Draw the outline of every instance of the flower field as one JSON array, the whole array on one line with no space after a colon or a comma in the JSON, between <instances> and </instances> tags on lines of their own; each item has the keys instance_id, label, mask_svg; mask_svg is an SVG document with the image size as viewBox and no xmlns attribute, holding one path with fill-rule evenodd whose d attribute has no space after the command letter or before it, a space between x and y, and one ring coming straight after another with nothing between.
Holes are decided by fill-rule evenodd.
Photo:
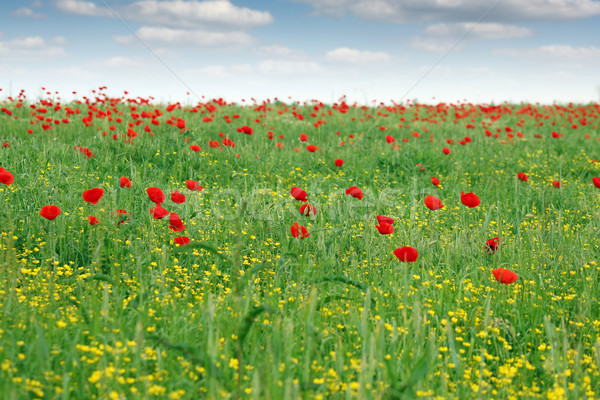
<instances>
[{"instance_id":1,"label":"flower field","mask_svg":"<svg viewBox=\"0 0 600 400\"><path fill-rule=\"evenodd\" d=\"M185 399L206 398L315 399L495 398L591 399L600 397L600 162L600 105L474 104L348 104L342 99L333 104L268 101L231 104L219 99L187 104L160 104L144 98L109 97L101 87L89 96L65 104L53 96L37 100L21 95L1 101L0 123L0 391L5 399Z\"/></svg>"}]
</instances>

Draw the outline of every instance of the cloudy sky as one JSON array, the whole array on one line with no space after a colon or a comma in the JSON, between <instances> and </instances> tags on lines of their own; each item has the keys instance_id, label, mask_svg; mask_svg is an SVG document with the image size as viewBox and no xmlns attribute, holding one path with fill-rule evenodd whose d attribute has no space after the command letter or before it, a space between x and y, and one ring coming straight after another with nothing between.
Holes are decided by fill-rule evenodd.
<instances>
[{"instance_id":1,"label":"cloudy sky","mask_svg":"<svg viewBox=\"0 0 600 400\"><path fill-rule=\"evenodd\" d=\"M14 95L24 88L32 99L43 95L42 86L67 98L74 90L81 96L100 86L107 86L110 94L118 96L127 90L130 96L151 96L161 101L197 101L206 98L222 97L230 101L254 98L335 101L343 95L357 102L415 100L431 103L442 101L500 102L504 101L575 102L600 101L600 0L218 0L18 0L0 2L0 96Z\"/></svg>"}]
</instances>

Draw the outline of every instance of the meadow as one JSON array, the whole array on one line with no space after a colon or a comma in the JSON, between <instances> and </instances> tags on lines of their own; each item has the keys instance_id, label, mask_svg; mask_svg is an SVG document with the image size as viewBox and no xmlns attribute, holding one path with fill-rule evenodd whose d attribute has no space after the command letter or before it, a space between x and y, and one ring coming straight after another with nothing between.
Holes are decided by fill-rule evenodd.
<instances>
[{"instance_id":1,"label":"meadow","mask_svg":"<svg viewBox=\"0 0 600 400\"><path fill-rule=\"evenodd\" d=\"M541 105L537 104L370 104L268 101L231 104L219 99L187 104L157 104L150 99L107 96L101 87L89 96L64 104L50 92L45 99L28 99L23 94L2 100L0 118L0 392L5 399L300 399L401 399L412 398L441 399L592 399L600 397L600 253L598 245L600 198L600 106L596 104Z\"/></svg>"}]
</instances>

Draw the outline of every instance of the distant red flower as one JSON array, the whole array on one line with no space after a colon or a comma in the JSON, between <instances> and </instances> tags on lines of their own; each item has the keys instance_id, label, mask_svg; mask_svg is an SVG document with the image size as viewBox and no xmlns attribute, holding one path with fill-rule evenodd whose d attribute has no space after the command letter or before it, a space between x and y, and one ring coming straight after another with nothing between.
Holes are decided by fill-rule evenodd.
<instances>
[{"instance_id":1,"label":"distant red flower","mask_svg":"<svg viewBox=\"0 0 600 400\"><path fill-rule=\"evenodd\" d=\"M158 204L154 206L156 207L150 208L150 212L155 219L161 219L168 215L169 215L169 211L163 208L159 205Z\"/></svg>"},{"instance_id":2,"label":"distant red flower","mask_svg":"<svg viewBox=\"0 0 600 400\"><path fill-rule=\"evenodd\" d=\"M61 214L61 212L60 208L54 205L46 205L41 208L40 215L44 218L48 219L49 220L54 220L57 216Z\"/></svg>"},{"instance_id":3,"label":"distant red flower","mask_svg":"<svg viewBox=\"0 0 600 400\"><path fill-rule=\"evenodd\" d=\"M336 159L334 163L335 165L335 166L339 167L343 165L344 164L344 160L340 159Z\"/></svg>"},{"instance_id":4,"label":"distant red flower","mask_svg":"<svg viewBox=\"0 0 600 400\"><path fill-rule=\"evenodd\" d=\"M190 243L190 238L185 236L180 236L175 238L174 237L174 242L180 246L182 246L186 245Z\"/></svg>"},{"instance_id":5,"label":"distant red flower","mask_svg":"<svg viewBox=\"0 0 600 400\"><path fill-rule=\"evenodd\" d=\"M123 176L121 177L120 178L120 187L122 188L126 188L124 187L130 188L132 184L132 181L128 178Z\"/></svg>"},{"instance_id":6,"label":"distant red flower","mask_svg":"<svg viewBox=\"0 0 600 400\"><path fill-rule=\"evenodd\" d=\"M388 136L390 135L386 136L386 139L387 143L391 143L395 142L395 138L392 136Z\"/></svg>"},{"instance_id":7,"label":"distant red flower","mask_svg":"<svg viewBox=\"0 0 600 400\"><path fill-rule=\"evenodd\" d=\"M392 224L384 222L380 222L379 225L375 225L380 234L385 235L393 233L395 229Z\"/></svg>"},{"instance_id":8,"label":"distant red flower","mask_svg":"<svg viewBox=\"0 0 600 400\"><path fill-rule=\"evenodd\" d=\"M523 172L519 172L518 175L517 174L519 180L524 181L524 182L528 180L528 176L524 173Z\"/></svg>"},{"instance_id":9,"label":"distant red flower","mask_svg":"<svg viewBox=\"0 0 600 400\"><path fill-rule=\"evenodd\" d=\"M313 145L311 144L306 147L309 152L314 152L320 148L315 145Z\"/></svg>"},{"instance_id":10,"label":"distant red flower","mask_svg":"<svg viewBox=\"0 0 600 400\"><path fill-rule=\"evenodd\" d=\"M2 183L6 185L11 185L14 181L14 177L12 173L2 167L0 167L0 183Z\"/></svg>"},{"instance_id":11,"label":"distant red flower","mask_svg":"<svg viewBox=\"0 0 600 400\"><path fill-rule=\"evenodd\" d=\"M356 198L360 200L362 200L363 196L364 196L362 190L355 186L353 186L346 190L346 194Z\"/></svg>"},{"instance_id":12,"label":"distant red flower","mask_svg":"<svg viewBox=\"0 0 600 400\"><path fill-rule=\"evenodd\" d=\"M159 205L163 203L165 201L166 197L162 190L159 188L155 187L151 187L147 189L147 193L151 201Z\"/></svg>"},{"instance_id":13,"label":"distant red flower","mask_svg":"<svg viewBox=\"0 0 600 400\"><path fill-rule=\"evenodd\" d=\"M510 270L502 268L499 268L491 271L497 281L508 285L518 280L518 275L514 272Z\"/></svg>"},{"instance_id":14,"label":"distant red flower","mask_svg":"<svg viewBox=\"0 0 600 400\"><path fill-rule=\"evenodd\" d=\"M379 224L385 223L390 224L390 225L394 223L394 219L393 218L381 215L378 215L376 218Z\"/></svg>"},{"instance_id":15,"label":"distant red flower","mask_svg":"<svg viewBox=\"0 0 600 400\"><path fill-rule=\"evenodd\" d=\"M409 246L405 246L397 249L394 251L394 255L404 262L415 262L417 259L419 254L417 250Z\"/></svg>"},{"instance_id":16,"label":"distant red flower","mask_svg":"<svg viewBox=\"0 0 600 400\"><path fill-rule=\"evenodd\" d=\"M431 210L437 210L442 208L445 206L441 203L440 199L434 196L428 195L430 196L426 196L424 200L426 207L430 209Z\"/></svg>"},{"instance_id":17,"label":"distant red flower","mask_svg":"<svg viewBox=\"0 0 600 400\"><path fill-rule=\"evenodd\" d=\"M559 181L553 181L552 184L555 188L560 188L561 186L561 182Z\"/></svg>"},{"instance_id":18,"label":"distant red flower","mask_svg":"<svg viewBox=\"0 0 600 400\"><path fill-rule=\"evenodd\" d=\"M480 204L480 200L478 196L471 192L467 193L463 192L461 192L461 202L466 206L472 208L476 207Z\"/></svg>"},{"instance_id":19,"label":"distant red flower","mask_svg":"<svg viewBox=\"0 0 600 400\"><path fill-rule=\"evenodd\" d=\"M447 155L451 153L451 150L449 148L445 147L443 149L443 153Z\"/></svg>"},{"instance_id":20,"label":"distant red flower","mask_svg":"<svg viewBox=\"0 0 600 400\"><path fill-rule=\"evenodd\" d=\"M6 148L10 147L10 144L8 142L4 141L3 143L3 147Z\"/></svg>"},{"instance_id":21,"label":"distant red flower","mask_svg":"<svg viewBox=\"0 0 600 400\"><path fill-rule=\"evenodd\" d=\"M254 131L253 130L251 127L245 125L238 129L245 134L250 135L252 135Z\"/></svg>"},{"instance_id":22,"label":"distant red flower","mask_svg":"<svg viewBox=\"0 0 600 400\"><path fill-rule=\"evenodd\" d=\"M291 195L297 200L304 202L307 202L307 193L303 190L297 187L292 187L291 191Z\"/></svg>"},{"instance_id":23,"label":"distant red flower","mask_svg":"<svg viewBox=\"0 0 600 400\"><path fill-rule=\"evenodd\" d=\"M499 248L500 244L500 242L499 237L497 237L487 240L486 245L485 247L487 251L493 253Z\"/></svg>"},{"instance_id":24,"label":"distant red flower","mask_svg":"<svg viewBox=\"0 0 600 400\"><path fill-rule=\"evenodd\" d=\"M180 204L185 202L186 200L186 196L178 191L176 191L171 193L171 201L177 204Z\"/></svg>"},{"instance_id":25,"label":"distant red flower","mask_svg":"<svg viewBox=\"0 0 600 400\"><path fill-rule=\"evenodd\" d=\"M117 209L115 213L114 211L112 214L116 214L119 218L118 226L119 225L120 225L130 220L131 219L124 217L128 214L132 215L130 213L123 209Z\"/></svg>"},{"instance_id":26,"label":"distant red flower","mask_svg":"<svg viewBox=\"0 0 600 400\"><path fill-rule=\"evenodd\" d=\"M175 213L171 213L169 217L170 229L177 232L181 232L186 229L186 227L183 223L179 216Z\"/></svg>"},{"instance_id":27,"label":"distant red flower","mask_svg":"<svg viewBox=\"0 0 600 400\"><path fill-rule=\"evenodd\" d=\"M192 145L191 144L190 149L193 150L195 152L201 151L202 150L200 146L196 144Z\"/></svg>"},{"instance_id":28,"label":"distant red flower","mask_svg":"<svg viewBox=\"0 0 600 400\"><path fill-rule=\"evenodd\" d=\"M292 224L291 229L291 233L294 238L298 238L298 237L302 239L309 237L310 235L306 227L300 225L296 222Z\"/></svg>"},{"instance_id":29,"label":"distant red flower","mask_svg":"<svg viewBox=\"0 0 600 400\"><path fill-rule=\"evenodd\" d=\"M89 224L93 226L94 225L99 223L100 221L94 216L88 216Z\"/></svg>"},{"instance_id":30,"label":"distant red flower","mask_svg":"<svg viewBox=\"0 0 600 400\"><path fill-rule=\"evenodd\" d=\"M593 183L596 188L600 188L600 177L593 177L592 179Z\"/></svg>"},{"instance_id":31,"label":"distant red flower","mask_svg":"<svg viewBox=\"0 0 600 400\"><path fill-rule=\"evenodd\" d=\"M317 212L315 206L308 204L305 204L301 205L299 210L300 212L301 213L306 216L315 216Z\"/></svg>"},{"instance_id":32,"label":"distant red flower","mask_svg":"<svg viewBox=\"0 0 600 400\"><path fill-rule=\"evenodd\" d=\"M301 133L299 137L300 141L305 142L308 140L308 135L304 133Z\"/></svg>"},{"instance_id":33,"label":"distant red flower","mask_svg":"<svg viewBox=\"0 0 600 400\"><path fill-rule=\"evenodd\" d=\"M103 197L104 193L104 189L100 188L92 188L94 189L85 190L82 195L84 200L85 201L94 205Z\"/></svg>"},{"instance_id":34,"label":"distant red flower","mask_svg":"<svg viewBox=\"0 0 600 400\"><path fill-rule=\"evenodd\" d=\"M438 178L435 177L431 177L431 181L434 186L439 187L440 182Z\"/></svg>"},{"instance_id":35,"label":"distant red flower","mask_svg":"<svg viewBox=\"0 0 600 400\"><path fill-rule=\"evenodd\" d=\"M202 191L203 189L203 188L197 181L191 180L186 180L186 185L189 190L193 190Z\"/></svg>"}]
</instances>

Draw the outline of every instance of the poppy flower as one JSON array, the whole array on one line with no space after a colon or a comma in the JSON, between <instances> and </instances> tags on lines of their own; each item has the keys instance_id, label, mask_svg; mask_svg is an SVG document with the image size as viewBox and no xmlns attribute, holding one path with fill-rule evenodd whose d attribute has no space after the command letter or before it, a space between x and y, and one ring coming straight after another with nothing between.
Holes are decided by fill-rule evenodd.
<instances>
[{"instance_id":1,"label":"poppy flower","mask_svg":"<svg viewBox=\"0 0 600 400\"><path fill-rule=\"evenodd\" d=\"M593 183L596 188L600 188L600 177L593 177L592 179Z\"/></svg>"},{"instance_id":2,"label":"poppy flower","mask_svg":"<svg viewBox=\"0 0 600 400\"><path fill-rule=\"evenodd\" d=\"M61 212L60 208L54 205L46 205L41 208L40 215L44 218L48 219L49 220L54 220L57 216L61 214Z\"/></svg>"},{"instance_id":3,"label":"poppy flower","mask_svg":"<svg viewBox=\"0 0 600 400\"><path fill-rule=\"evenodd\" d=\"M394 251L394 255L400 259L400 261L407 262L415 262L417 259L419 254L417 250L409 246L405 246L397 249Z\"/></svg>"},{"instance_id":4,"label":"poppy flower","mask_svg":"<svg viewBox=\"0 0 600 400\"><path fill-rule=\"evenodd\" d=\"M291 233L294 238L299 238L303 239L308 237L311 235L308 231L305 226L300 225L296 222L292 224L291 229Z\"/></svg>"},{"instance_id":5,"label":"poppy flower","mask_svg":"<svg viewBox=\"0 0 600 400\"><path fill-rule=\"evenodd\" d=\"M445 147L443 149L443 154L447 155L451 153L451 150L449 148Z\"/></svg>"},{"instance_id":6,"label":"poppy flower","mask_svg":"<svg viewBox=\"0 0 600 400\"><path fill-rule=\"evenodd\" d=\"M163 203L165 201L166 197L162 190L159 188L155 187L151 187L147 189L147 193L151 201L158 205Z\"/></svg>"},{"instance_id":7,"label":"poppy flower","mask_svg":"<svg viewBox=\"0 0 600 400\"><path fill-rule=\"evenodd\" d=\"M390 225L394 223L394 219L393 218L381 215L378 215L376 218L379 224L385 223L390 224Z\"/></svg>"},{"instance_id":8,"label":"poppy flower","mask_svg":"<svg viewBox=\"0 0 600 400\"><path fill-rule=\"evenodd\" d=\"M299 137L300 141L305 142L308 140L308 135L304 133L301 133Z\"/></svg>"},{"instance_id":9,"label":"poppy flower","mask_svg":"<svg viewBox=\"0 0 600 400\"><path fill-rule=\"evenodd\" d=\"M186 227L183 223L179 216L175 213L171 213L169 217L170 229L177 232L181 232L186 229Z\"/></svg>"},{"instance_id":10,"label":"poppy flower","mask_svg":"<svg viewBox=\"0 0 600 400\"><path fill-rule=\"evenodd\" d=\"M195 144L193 145L191 145L190 148L192 150L195 152L201 151L202 150L199 145Z\"/></svg>"},{"instance_id":11,"label":"poppy flower","mask_svg":"<svg viewBox=\"0 0 600 400\"><path fill-rule=\"evenodd\" d=\"M555 188L560 188L561 186L561 185L560 181L553 181L552 184Z\"/></svg>"},{"instance_id":12,"label":"poppy flower","mask_svg":"<svg viewBox=\"0 0 600 400\"><path fill-rule=\"evenodd\" d=\"M384 222L380 222L380 224L375 226L379 232L380 234L385 235L393 233L395 229L392 224Z\"/></svg>"},{"instance_id":13,"label":"poppy flower","mask_svg":"<svg viewBox=\"0 0 600 400\"><path fill-rule=\"evenodd\" d=\"M155 205L155 207L151 208L150 207L150 212L155 219L161 219L168 215L169 215L169 211L163 208L159 205Z\"/></svg>"},{"instance_id":14,"label":"poppy flower","mask_svg":"<svg viewBox=\"0 0 600 400\"><path fill-rule=\"evenodd\" d=\"M344 163L345 162L341 159L336 159L334 163L335 165L335 166L339 167L343 165Z\"/></svg>"},{"instance_id":15,"label":"poppy flower","mask_svg":"<svg viewBox=\"0 0 600 400\"><path fill-rule=\"evenodd\" d=\"M487 251L493 253L499 248L500 244L499 237L497 237L487 240L486 245L486 247L485 247Z\"/></svg>"},{"instance_id":16,"label":"poppy flower","mask_svg":"<svg viewBox=\"0 0 600 400\"><path fill-rule=\"evenodd\" d=\"M93 226L94 225L99 223L100 221L94 216L88 216L89 224Z\"/></svg>"},{"instance_id":17,"label":"poppy flower","mask_svg":"<svg viewBox=\"0 0 600 400\"><path fill-rule=\"evenodd\" d=\"M434 196L429 195L425 197L424 201L426 206L431 210L437 210L442 208L445 206L441 203L440 199Z\"/></svg>"},{"instance_id":18,"label":"poppy flower","mask_svg":"<svg viewBox=\"0 0 600 400\"><path fill-rule=\"evenodd\" d=\"M439 187L440 182L438 178L435 177L431 177L431 181L434 186Z\"/></svg>"},{"instance_id":19,"label":"poppy flower","mask_svg":"<svg viewBox=\"0 0 600 400\"><path fill-rule=\"evenodd\" d=\"M186 196L178 191L176 191L171 193L171 201L177 204L180 204L185 202L186 200Z\"/></svg>"},{"instance_id":20,"label":"poppy flower","mask_svg":"<svg viewBox=\"0 0 600 400\"><path fill-rule=\"evenodd\" d=\"M116 212L111 213L114 215L115 213L119 218L120 216L119 220L118 225L120 225L130 220L129 218L125 218L126 214L130 214L130 213L123 209L117 209Z\"/></svg>"},{"instance_id":21,"label":"poppy flower","mask_svg":"<svg viewBox=\"0 0 600 400\"><path fill-rule=\"evenodd\" d=\"M251 127L245 125L240 128L240 131L248 135L252 135L254 131L253 130Z\"/></svg>"},{"instance_id":22,"label":"poppy flower","mask_svg":"<svg viewBox=\"0 0 600 400\"><path fill-rule=\"evenodd\" d=\"M4 141L3 143L3 147L6 148L10 147L10 144L8 142Z\"/></svg>"},{"instance_id":23,"label":"poppy flower","mask_svg":"<svg viewBox=\"0 0 600 400\"><path fill-rule=\"evenodd\" d=\"M7 170L3 169L5 168L0 167L0 183L2 183L6 185L11 185L14 181L14 177L12 173Z\"/></svg>"},{"instance_id":24,"label":"poppy flower","mask_svg":"<svg viewBox=\"0 0 600 400\"><path fill-rule=\"evenodd\" d=\"M386 136L386 139L387 143L391 143L395 142L395 138L392 136L388 136L390 135Z\"/></svg>"},{"instance_id":25,"label":"poppy flower","mask_svg":"<svg viewBox=\"0 0 600 400\"><path fill-rule=\"evenodd\" d=\"M463 192L461 192L461 202L466 206L472 208L476 207L480 204L480 200L478 196L471 192L467 193Z\"/></svg>"},{"instance_id":26,"label":"poppy flower","mask_svg":"<svg viewBox=\"0 0 600 400\"><path fill-rule=\"evenodd\" d=\"M92 188L94 189L85 190L83 193L83 200L94 205L103 197L104 193L104 189L100 188Z\"/></svg>"},{"instance_id":27,"label":"poppy flower","mask_svg":"<svg viewBox=\"0 0 600 400\"><path fill-rule=\"evenodd\" d=\"M306 216L315 216L316 214L316 208L312 205L308 204L304 204L302 205L301 205L299 210L300 212L301 213Z\"/></svg>"},{"instance_id":28,"label":"poppy flower","mask_svg":"<svg viewBox=\"0 0 600 400\"><path fill-rule=\"evenodd\" d=\"M174 238L174 243L178 244L179 246L183 246L189 244L190 242L190 238L185 236L181 236Z\"/></svg>"},{"instance_id":29,"label":"poppy flower","mask_svg":"<svg viewBox=\"0 0 600 400\"><path fill-rule=\"evenodd\" d=\"M291 191L291 195L297 200L304 202L307 202L307 193L303 190L297 187L292 187Z\"/></svg>"},{"instance_id":30,"label":"poppy flower","mask_svg":"<svg viewBox=\"0 0 600 400\"><path fill-rule=\"evenodd\" d=\"M524 181L524 182L528 180L528 176L524 173L523 172L519 172L518 175L517 174L519 180Z\"/></svg>"},{"instance_id":31,"label":"poppy flower","mask_svg":"<svg viewBox=\"0 0 600 400\"><path fill-rule=\"evenodd\" d=\"M128 178L123 176L121 177L120 178L120 187L122 188L126 188L124 187L130 188L132 184L132 181Z\"/></svg>"},{"instance_id":32,"label":"poppy flower","mask_svg":"<svg viewBox=\"0 0 600 400\"><path fill-rule=\"evenodd\" d=\"M507 269L501 268L499 268L491 271L497 281L508 285L518 280L518 275L514 272Z\"/></svg>"},{"instance_id":33,"label":"poppy flower","mask_svg":"<svg viewBox=\"0 0 600 400\"><path fill-rule=\"evenodd\" d=\"M320 148L315 145L309 145L305 148L310 152L314 152Z\"/></svg>"},{"instance_id":34,"label":"poppy flower","mask_svg":"<svg viewBox=\"0 0 600 400\"><path fill-rule=\"evenodd\" d=\"M193 190L202 191L203 189L203 188L197 181L191 180L186 180L186 185L189 190Z\"/></svg>"},{"instance_id":35,"label":"poppy flower","mask_svg":"<svg viewBox=\"0 0 600 400\"><path fill-rule=\"evenodd\" d=\"M356 198L360 200L362 200L363 196L364 196L362 190L355 186L353 186L346 190L346 194Z\"/></svg>"}]
</instances>

